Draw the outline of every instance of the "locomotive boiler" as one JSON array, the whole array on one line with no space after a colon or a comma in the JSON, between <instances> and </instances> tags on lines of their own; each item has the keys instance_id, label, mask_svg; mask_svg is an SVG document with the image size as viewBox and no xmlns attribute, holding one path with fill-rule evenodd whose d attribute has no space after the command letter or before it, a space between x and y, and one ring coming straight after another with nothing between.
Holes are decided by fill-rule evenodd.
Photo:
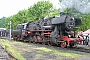
<instances>
[{"instance_id":1,"label":"locomotive boiler","mask_svg":"<svg viewBox=\"0 0 90 60\"><path fill-rule=\"evenodd\" d=\"M63 48L68 46L72 46L71 47L78 43L80 43L84 41L84 40L80 38L76 38L75 35L75 33L72 33L72 31L75 27L76 26L81 25L81 20L78 18L73 18L75 17L71 14L68 14L62 13L61 12L60 17L54 17L56 16L48 18L39 20L36 22L31 22L20 24L17 26L17 29L12 31L12 35L14 39L19 40L27 41L35 43L39 42L37 43L39 43L51 45L56 44L54 45L59 45Z\"/></svg>"}]
</instances>

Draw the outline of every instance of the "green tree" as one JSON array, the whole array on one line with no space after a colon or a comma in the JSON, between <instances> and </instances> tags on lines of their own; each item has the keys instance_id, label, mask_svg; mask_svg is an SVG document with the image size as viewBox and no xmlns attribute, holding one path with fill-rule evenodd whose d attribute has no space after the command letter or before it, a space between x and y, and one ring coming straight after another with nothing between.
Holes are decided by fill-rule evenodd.
<instances>
[{"instance_id":1,"label":"green tree","mask_svg":"<svg viewBox=\"0 0 90 60\"><path fill-rule=\"evenodd\" d=\"M37 3L32 6L28 9L28 16L33 17L35 22L37 20L38 20L44 17L49 15L50 11L53 9L53 5L54 4L50 3L50 1L38 1ZM29 15L30 14L32 15Z\"/></svg>"},{"instance_id":2,"label":"green tree","mask_svg":"<svg viewBox=\"0 0 90 60\"><path fill-rule=\"evenodd\" d=\"M17 24L24 23L32 21L36 21L45 17L48 16L48 17L57 16L59 15L59 10L58 9L54 9L53 6L52 2L51 4L50 1L38 1L38 2L31 6L26 10L24 9L25 10L21 10L16 14L14 14L14 15L7 18L6 21L6 25L5 23L6 27L11 20L12 22L12 29L15 29L17 25Z\"/></svg>"},{"instance_id":3,"label":"green tree","mask_svg":"<svg viewBox=\"0 0 90 60\"><path fill-rule=\"evenodd\" d=\"M6 23L5 25L6 27L11 20L12 22L12 29L15 29L17 25L17 24L24 23L28 21L27 18L26 13L27 15L27 10L23 10L19 11L16 15L15 13L14 15L9 17L6 19Z\"/></svg>"},{"instance_id":4,"label":"green tree","mask_svg":"<svg viewBox=\"0 0 90 60\"><path fill-rule=\"evenodd\" d=\"M6 17L2 17L0 20L0 28L5 28L5 24L4 26L6 19Z\"/></svg>"},{"instance_id":5,"label":"green tree","mask_svg":"<svg viewBox=\"0 0 90 60\"><path fill-rule=\"evenodd\" d=\"M60 16L60 10L58 9L52 9L49 14L48 17L56 16Z\"/></svg>"},{"instance_id":6,"label":"green tree","mask_svg":"<svg viewBox=\"0 0 90 60\"><path fill-rule=\"evenodd\" d=\"M62 0L59 0L60 3Z\"/></svg>"},{"instance_id":7,"label":"green tree","mask_svg":"<svg viewBox=\"0 0 90 60\"><path fill-rule=\"evenodd\" d=\"M82 24L79 29L84 31L90 29L90 13L86 14L84 14L81 16L82 22Z\"/></svg>"}]
</instances>

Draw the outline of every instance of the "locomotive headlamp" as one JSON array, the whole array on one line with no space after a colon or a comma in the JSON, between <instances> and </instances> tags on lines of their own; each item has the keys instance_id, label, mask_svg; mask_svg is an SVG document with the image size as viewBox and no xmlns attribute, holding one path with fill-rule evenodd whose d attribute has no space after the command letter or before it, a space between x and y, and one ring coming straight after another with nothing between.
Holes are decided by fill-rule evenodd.
<instances>
[{"instance_id":1,"label":"locomotive headlamp","mask_svg":"<svg viewBox=\"0 0 90 60\"><path fill-rule=\"evenodd\" d=\"M31 32L28 32L29 35Z\"/></svg>"},{"instance_id":2,"label":"locomotive headlamp","mask_svg":"<svg viewBox=\"0 0 90 60\"><path fill-rule=\"evenodd\" d=\"M71 18L71 21L75 20L73 19L75 18Z\"/></svg>"}]
</instances>

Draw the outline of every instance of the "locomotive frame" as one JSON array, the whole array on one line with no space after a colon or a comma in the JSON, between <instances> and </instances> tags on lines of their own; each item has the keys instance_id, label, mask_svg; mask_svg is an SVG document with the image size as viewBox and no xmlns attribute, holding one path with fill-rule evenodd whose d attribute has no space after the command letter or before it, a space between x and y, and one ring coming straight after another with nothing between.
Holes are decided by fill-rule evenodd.
<instances>
[{"instance_id":1,"label":"locomotive frame","mask_svg":"<svg viewBox=\"0 0 90 60\"><path fill-rule=\"evenodd\" d=\"M30 22L22 24L17 25L17 29L16 30L12 30L12 37L14 40L18 40L27 41L35 43L39 43L51 45L58 45L62 47L63 48L67 47L68 46L72 47L73 46L76 44L83 44L81 43L85 40L84 39L75 37L75 33L71 33L71 32L74 28L76 26L81 25L81 20L78 18L74 18L72 14L61 14L61 16L59 17L53 17L45 19L40 20L36 22ZM69 37L70 34L71 37ZM19 25L19 29L18 27ZM15 34L16 33L18 34Z\"/></svg>"}]
</instances>

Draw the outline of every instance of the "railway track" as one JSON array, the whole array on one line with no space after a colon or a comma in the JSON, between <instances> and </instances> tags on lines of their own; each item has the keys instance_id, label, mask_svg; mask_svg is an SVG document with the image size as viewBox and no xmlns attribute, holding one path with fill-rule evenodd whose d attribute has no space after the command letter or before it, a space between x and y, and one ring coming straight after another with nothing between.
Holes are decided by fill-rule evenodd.
<instances>
[{"instance_id":1,"label":"railway track","mask_svg":"<svg viewBox=\"0 0 90 60\"><path fill-rule=\"evenodd\" d=\"M73 47L69 48L71 47L63 48L55 46L52 46L53 48L57 50L61 50L67 52L73 52L79 54L90 54L90 46L83 46L77 45L77 47Z\"/></svg>"},{"instance_id":2,"label":"railway track","mask_svg":"<svg viewBox=\"0 0 90 60\"><path fill-rule=\"evenodd\" d=\"M5 48L4 50L1 44L0 46L0 60L7 60L6 57L5 52Z\"/></svg>"},{"instance_id":3,"label":"railway track","mask_svg":"<svg viewBox=\"0 0 90 60\"><path fill-rule=\"evenodd\" d=\"M73 52L79 54L90 54L90 46L80 45L74 46L76 47L71 47L63 48L56 46L47 47L49 46L47 45L43 45L45 47L52 49L53 47L53 49L62 51L69 52ZM41 44L35 44L37 45L41 45L42 46Z\"/></svg>"},{"instance_id":4,"label":"railway track","mask_svg":"<svg viewBox=\"0 0 90 60\"><path fill-rule=\"evenodd\" d=\"M77 51L81 52L90 53L90 46L88 47L78 47L80 46L72 48L73 51Z\"/></svg>"},{"instance_id":5,"label":"railway track","mask_svg":"<svg viewBox=\"0 0 90 60\"><path fill-rule=\"evenodd\" d=\"M0 60L18 60L13 54L5 49L6 47L1 44L0 45Z\"/></svg>"},{"instance_id":6,"label":"railway track","mask_svg":"<svg viewBox=\"0 0 90 60\"><path fill-rule=\"evenodd\" d=\"M42 46L50 49L54 49L60 51L58 50L62 51L75 53L80 54L90 54L90 46L80 45L79 45L72 47L62 48L59 46L54 45L54 46L43 45L38 43L36 45L35 42L34 45L38 46L38 45L42 47ZM29 44L33 44L33 43L27 43ZM26 43L28 42L24 42ZM90 43L89 42L89 44L90 44Z\"/></svg>"}]
</instances>

